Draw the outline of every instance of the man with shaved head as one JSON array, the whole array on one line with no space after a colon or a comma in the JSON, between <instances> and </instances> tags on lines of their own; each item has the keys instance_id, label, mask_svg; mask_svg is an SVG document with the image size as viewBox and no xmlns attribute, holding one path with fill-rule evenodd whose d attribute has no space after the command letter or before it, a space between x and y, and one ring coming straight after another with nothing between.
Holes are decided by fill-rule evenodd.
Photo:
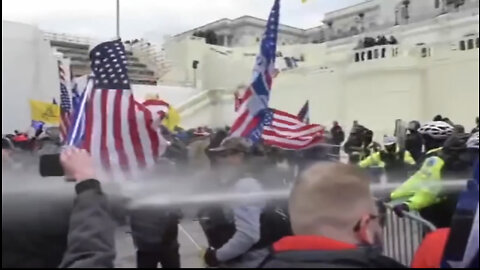
<instances>
[{"instance_id":1,"label":"man with shaved head","mask_svg":"<svg viewBox=\"0 0 480 270\"><path fill-rule=\"evenodd\" d=\"M381 254L382 229L380 224L381 216L370 191L370 179L359 169L353 166L337 163L318 163L305 171L297 181L290 195L289 204L290 217L294 236L284 237L273 245L273 251L262 264L262 268L322 268L326 267L339 268L360 268L398 268L403 266L395 261Z\"/></svg>"}]
</instances>

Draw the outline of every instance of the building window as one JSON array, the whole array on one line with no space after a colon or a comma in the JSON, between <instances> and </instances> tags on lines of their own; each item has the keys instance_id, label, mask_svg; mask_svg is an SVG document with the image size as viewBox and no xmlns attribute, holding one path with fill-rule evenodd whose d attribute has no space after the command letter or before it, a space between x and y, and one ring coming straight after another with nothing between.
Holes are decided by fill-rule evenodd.
<instances>
[{"instance_id":1,"label":"building window","mask_svg":"<svg viewBox=\"0 0 480 270\"><path fill-rule=\"evenodd\" d=\"M468 42L468 47L466 47L470 50L474 48L474 40L473 39L469 39Z\"/></svg>"},{"instance_id":2,"label":"building window","mask_svg":"<svg viewBox=\"0 0 480 270\"><path fill-rule=\"evenodd\" d=\"M257 44L258 43L260 42L260 38L258 36L256 39Z\"/></svg>"},{"instance_id":3,"label":"building window","mask_svg":"<svg viewBox=\"0 0 480 270\"><path fill-rule=\"evenodd\" d=\"M476 48L479 48L479 39L477 36L476 41Z\"/></svg>"},{"instance_id":4,"label":"building window","mask_svg":"<svg viewBox=\"0 0 480 270\"><path fill-rule=\"evenodd\" d=\"M436 10L437 9L440 7L440 0L434 0L434 4Z\"/></svg>"},{"instance_id":5,"label":"building window","mask_svg":"<svg viewBox=\"0 0 480 270\"><path fill-rule=\"evenodd\" d=\"M372 59L372 52L370 49L367 53L367 59L370 60Z\"/></svg>"},{"instance_id":6,"label":"building window","mask_svg":"<svg viewBox=\"0 0 480 270\"><path fill-rule=\"evenodd\" d=\"M378 49L375 49L374 52L374 58L377 59L378 59L379 55Z\"/></svg>"},{"instance_id":7,"label":"building window","mask_svg":"<svg viewBox=\"0 0 480 270\"><path fill-rule=\"evenodd\" d=\"M427 48L423 47L421 50L421 56L422 58L426 58L428 55L428 53Z\"/></svg>"},{"instance_id":8,"label":"building window","mask_svg":"<svg viewBox=\"0 0 480 270\"><path fill-rule=\"evenodd\" d=\"M466 49L465 41L463 39L461 42L460 40L459 47L461 51L467 50Z\"/></svg>"}]
</instances>

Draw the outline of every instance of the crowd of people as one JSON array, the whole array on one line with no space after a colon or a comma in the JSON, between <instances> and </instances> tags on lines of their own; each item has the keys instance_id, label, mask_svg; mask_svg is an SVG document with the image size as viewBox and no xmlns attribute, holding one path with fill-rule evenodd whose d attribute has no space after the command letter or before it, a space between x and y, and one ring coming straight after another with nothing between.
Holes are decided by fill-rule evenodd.
<instances>
[{"instance_id":1,"label":"crowd of people","mask_svg":"<svg viewBox=\"0 0 480 270\"><path fill-rule=\"evenodd\" d=\"M245 138L228 138L228 128L216 129L204 127L188 130L177 128L174 133L162 128L163 135L171 143L159 165L172 168L178 176L186 176L193 170L204 170L201 185L223 193L253 194L272 189L292 188L288 201L260 197L246 201L201 207L196 216L208 242L201 258L207 267L292 268L356 267L371 268L401 268L408 267L382 254L382 243L386 202L392 204L395 212L400 217L409 211L416 211L439 228L448 228L452 219L458 194L443 193L440 187L425 188L425 183L440 183L442 179L466 179L470 177L475 157L478 161L478 116L476 128L467 134L463 127L437 115L434 120L422 125L417 121L410 122L405 133L384 136L383 144L374 142L374 132L355 121L347 139L341 126L335 121L324 143L316 147L300 151L285 151L261 144L253 145ZM3 242L2 255L2 267L32 266L32 261L43 267L113 267L115 255L115 226L108 197L102 190L102 182L95 169L94 163L88 152L71 147L62 150L58 139L51 135L41 138L42 131L32 137L18 133L2 139L2 162L16 162L12 156L15 151L39 151L46 145L56 145L66 179L74 179L76 195L71 211L63 250L56 253L57 258L29 250L21 245L10 245ZM181 264L178 239L178 225L183 216L181 209L136 208L129 210L124 218L130 226L136 249L137 267L142 268L156 268L159 263L165 268L179 268ZM374 198L370 188L372 177L380 173L385 173L389 181L402 181L401 185L385 198ZM416 256L412 266L424 266L422 258L431 254L422 249L422 254ZM349 164L339 163L342 144ZM25 241L16 228L17 235L9 235L10 241ZM2 226L2 235L10 230Z\"/></svg>"}]
</instances>

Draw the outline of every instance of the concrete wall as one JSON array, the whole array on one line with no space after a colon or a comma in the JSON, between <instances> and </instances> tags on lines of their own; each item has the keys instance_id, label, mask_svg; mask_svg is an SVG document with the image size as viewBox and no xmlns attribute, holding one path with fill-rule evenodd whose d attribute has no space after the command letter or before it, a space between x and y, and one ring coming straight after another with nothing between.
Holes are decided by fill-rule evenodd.
<instances>
[{"instance_id":1,"label":"concrete wall","mask_svg":"<svg viewBox=\"0 0 480 270\"><path fill-rule=\"evenodd\" d=\"M11 132L15 129L24 130L30 126L30 114L29 99L36 99L51 102L54 97L59 101L59 82L57 61L53 54L48 42L44 41L42 32L34 26L5 21L1 21L3 30L2 37L3 48L2 71L2 133Z\"/></svg>"}]
</instances>

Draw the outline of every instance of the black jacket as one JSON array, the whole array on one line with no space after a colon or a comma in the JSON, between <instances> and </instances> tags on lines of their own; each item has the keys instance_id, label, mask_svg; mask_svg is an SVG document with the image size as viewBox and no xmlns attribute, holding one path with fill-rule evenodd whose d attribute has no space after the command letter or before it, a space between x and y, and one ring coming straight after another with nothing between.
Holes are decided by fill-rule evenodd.
<instances>
[{"instance_id":1,"label":"black jacket","mask_svg":"<svg viewBox=\"0 0 480 270\"><path fill-rule=\"evenodd\" d=\"M114 239L115 225L110 213L110 208L106 196L101 192L100 184L97 180L91 179L78 183L76 186L77 197L76 197L70 219L67 245L67 249L60 265L60 268L114 268L115 250Z\"/></svg>"},{"instance_id":2,"label":"black jacket","mask_svg":"<svg viewBox=\"0 0 480 270\"><path fill-rule=\"evenodd\" d=\"M340 126L335 126L331 128L330 132L332 137L332 142L333 140L334 144L339 145L345 140L345 136L344 132Z\"/></svg>"},{"instance_id":3,"label":"black jacket","mask_svg":"<svg viewBox=\"0 0 480 270\"><path fill-rule=\"evenodd\" d=\"M34 189L30 188L22 188L17 190L16 186L23 186L36 185L37 180L15 179L10 175L2 175L4 183L8 183L2 191L2 267L25 268L57 268L61 263L65 267L75 267L76 263L72 264L72 258L78 255L77 248L93 250L98 250L97 244L107 248L110 244L101 242L111 239L100 236L100 242L95 242L91 239L84 240L84 236L93 235L97 236L102 233L113 233L113 229L109 231L103 228L95 228L99 226L110 228L110 224L103 224L101 220L106 220L111 214L104 211L111 207L112 215L116 222L122 222L125 216L124 205L124 198L113 193L108 198L109 202L105 203L106 196L89 189L74 193L72 185L63 183L63 180L56 179L40 180L53 182L48 185L39 187ZM80 239L74 247L66 243L75 243L74 239ZM111 186L104 186L104 190L111 190ZM87 253L82 253L88 257L93 254ZM102 262L98 267L105 267ZM83 187L83 182L78 185ZM99 256L104 258L109 256Z\"/></svg>"},{"instance_id":4,"label":"black jacket","mask_svg":"<svg viewBox=\"0 0 480 270\"><path fill-rule=\"evenodd\" d=\"M371 248L357 248L359 249L347 250L342 250L328 251L324 250L294 251L296 250L272 253L260 266L260 268L343 268L404 268L406 267L390 258L384 256L378 251Z\"/></svg>"},{"instance_id":5,"label":"black jacket","mask_svg":"<svg viewBox=\"0 0 480 270\"><path fill-rule=\"evenodd\" d=\"M417 133L409 133L411 134L407 134L405 142L405 149L410 152L414 160L418 163L421 161L422 157L423 139L421 134Z\"/></svg>"}]
</instances>

